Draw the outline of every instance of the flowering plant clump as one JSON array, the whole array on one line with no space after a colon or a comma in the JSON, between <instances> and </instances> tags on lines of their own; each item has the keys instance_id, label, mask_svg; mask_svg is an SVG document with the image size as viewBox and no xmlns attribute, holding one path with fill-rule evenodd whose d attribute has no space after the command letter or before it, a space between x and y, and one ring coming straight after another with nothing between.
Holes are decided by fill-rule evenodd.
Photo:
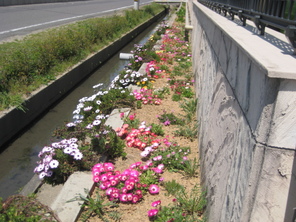
<instances>
[{"instance_id":1,"label":"flowering plant clump","mask_svg":"<svg viewBox=\"0 0 296 222\"><path fill-rule=\"evenodd\" d=\"M184 120L179 118L173 113L168 113L164 110L162 115L158 116L159 121L165 125L165 126L172 125L182 125L184 124Z\"/></svg>"},{"instance_id":2,"label":"flowering plant clump","mask_svg":"<svg viewBox=\"0 0 296 222\"><path fill-rule=\"evenodd\" d=\"M188 155L190 154L190 148L188 147L181 147L178 145L173 144L167 147L160 147L151 155L151 159L152 159L154 164L158 165L159 164L164 164L169 171L177 172L184 169L185 168L184 163L189 160L188 159Z\"/></svg>"},{"instance_id":3,"label":"flowering plant clump","mask_svg":"<svg viewBox=\"0 0 296 222\"><path fill-rule=\"evenodd\" d=\"M152 126L148 127L147 127L145 122L142 122L139 126L138 128L132 128L129 132L128 129L129 125L125 123L122 127L117 129L117 135L120 136L125 139L126 143L128 147L133 147L143 151L145 148L149 146L154 148L155 149L158 147L159 139L156 139L157 135L151 131Z\"/></svg>"},{"instance_id":4,"label":"flowering plant clump","mask_svg":"<svg viewBox=\"0 0 296 222\"><path fill-rule=\"evenodd\" d=\"M116 171L114 165L111 163L105 163L101 164L99 163L93 166L92 171L93 177L93 181L98 184L100 189L105 191L107 196L109 200L117 202L128 203L137 203L142 199L144 194L148 192L153 195L159 193L159 188L157 184L159 183L159 173L152 171L152 163L142 164L142 162L136 162L127 169L122 172Z\"/></svg>"},{"instance_id":5,"label":"flowering plant clump","mask_svg":"<svg viewBox=\"0 0 296 222\"><path fill-rule=\"evenodd\" d=\"M34 168L34 173L38 174L40 179L44 179L44 181L53 184L57 184L65 182L69 175L78 170L90 170L92 164L94 160L94 154L89 148L78 145L78 138L71 138L69 139L64 139L58 142L53 142L50 146L46 146L39 152L38 156L41 160L37 161L38 166ZM86 160L82 161L83 158L86 158Z\"/></svg>"},{"instance_id":6,"label":"flowering plant clump","mask_svg":"<svg viewBox=\"0 0 296 222\"><path fill-rule=\"evenodd\" d=\"M148 86L149 82L146 74L143 74L137 71L134 71L130 69L124 69L115 79L117 80L116 83L119 87L126 87L132 84L135 85L140 85L141 87Z\"/></svg>"},{"instance_id":7,"label":"flowering plant clump","mask_svg":"<svg viewBox=\"0 0 296 222\"><path fill-rule=\"evenodd\" d=\"M139 90L135 90L134 89L133 94L136 100L142 101L142 104L147 105L145 104L149 104L160 105L161 103L161 99L157 97L159 96L156 94L154 94L152 89L148 89L142 88L138 91Z\"/></svg>"}]
</instances>

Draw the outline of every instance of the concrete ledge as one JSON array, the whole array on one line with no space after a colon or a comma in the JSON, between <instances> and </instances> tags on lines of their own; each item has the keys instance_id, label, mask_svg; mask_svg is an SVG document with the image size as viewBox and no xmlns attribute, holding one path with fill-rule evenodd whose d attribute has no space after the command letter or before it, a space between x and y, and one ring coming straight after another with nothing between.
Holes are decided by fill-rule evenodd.
<instances>
[{"instance_id":1,"label":"concrete ledge","mask_svg":"<svg viewBox=\"0 0 296 222\"><path fill-rule=\"evenodd\" d=\"M294 50L284 35L266 27L266 33L264 36L260 36L257 29L253 23L247 20L246 28L242 26L240 20L230 21L230 19L219 14L199 3L195 3L198 7L209 18L234 42L236 42L238 47L245 52L246 55L265 71L267 76L271 78L296 79L296 70L295 65L296 59L296 55L293 55ZM219 51L220 43L218 41L213 47ZM211 40L215 38L215 33L213 33L207 37ZM201 26L206 26L205 21L200 20Z\"/></svg>"},{"instance_id":2,"label":"concrete ledge","mask_svg":"<svg viewBox=\"0 0 296 222\"><path fill-rule=\"evenodd\" d=\"M1 128L0 133L0 146L1 148L11 140L18 134L44 113L51 106L62 98L78 84L112 56L138 35L144 30L165 15L166 11L165 10L160 13L146 22L140 25L122 37L90 57L76 66L68 72L62 75L56 80L34 92L31 97L27 99L23 105L24 105L26 112L24 112L15 108L0 113L0 124Z\"/></svg>"}]
</instances>

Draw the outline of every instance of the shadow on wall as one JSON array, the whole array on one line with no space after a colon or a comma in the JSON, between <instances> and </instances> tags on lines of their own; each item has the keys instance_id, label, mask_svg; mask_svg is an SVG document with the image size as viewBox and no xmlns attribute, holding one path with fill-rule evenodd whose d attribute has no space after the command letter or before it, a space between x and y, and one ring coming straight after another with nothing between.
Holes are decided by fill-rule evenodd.
<instances>
[{"instance_id":1,"label":"shadow on wall","mask_svg":"<svg viewBox=\"0 0 296 222\"><path fill-rule=\"evenodd\" d=\"M246 26L243 26L241 21L240 20L235 18L233 21L233 22L251 32L255 35L268 42L276 47L281 50L283 54L285 54L290 55L295 57L295 55L293 55L294 51L292 45L282 40L271 34L265 32L265 34L264 35L260 35L260 31L255 27L251 25L246 24ZM229 19L231 19L230 16Z\"/></svg>"},{"instance_id":2,"label":"shadow on wall","mask_svg":"<svg viewBox=\"0 0 296 222\"><path fill-rule=\"evenodd\" d=\"M286 208L285 217L284 221L294 222L296 218L296 191L295 193L296 185L296 153L295 151L293 164L292 168L290 184L288 198ZM293 209L293 208L295 208L295 213Z\"/></svg>"}]
</instances>

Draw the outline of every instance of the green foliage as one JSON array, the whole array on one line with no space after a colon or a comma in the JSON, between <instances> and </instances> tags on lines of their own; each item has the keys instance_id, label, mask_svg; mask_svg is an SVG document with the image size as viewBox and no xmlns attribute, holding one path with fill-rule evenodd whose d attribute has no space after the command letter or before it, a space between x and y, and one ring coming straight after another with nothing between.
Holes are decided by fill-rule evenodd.
<instances>
[{"instance_id":1,"label":"green foliage","mask_svg":"<svg viewBox=\"0 0 296 222\"><path fill-rule=\"evenodd\" d=\"M56 149L55 159L59 161L59 167L54 169L53 170L53 175L50 177L45 177L44 180L46 183L53 184L59 184L65 182L70 175L76 171L90 170L95 163L96 165L99 155L106 155L111 158L121 157L124 158L127 156L124 150L125 144L121 138L117 136L116 132L109 126L103 125L105 124L100 124L97 128L91 129L87 129L78 125L78 126L67 128L69 127L62 127L56 130L54 134L56 136L67 139L75 137L84 142L87 138L91 138L90 143L86 142L82 143L79 149L83 155L83 160L76 160L70 155L66 154L60 149Z\"/></svg>"},{"instance_id":2,"label":"green foliage","mask_svg":"<svg viewBox=\"0 0 296 222\"><path fill-rule=\"evenodd\" d=\"M143 171L139 177L139 181L140 181L142 186L138 189L141 189L143 193L146 193L148 191L149 185L154 184L158 184L159 182L159 175L155 174L155 172L150 169Z\"/></svg>"},{"instance_id":3,"label":"green foliage","mask_svg":"<svg viewBox=\"0 0 296 222\"><path fill-rule=\"evenodd\" d=\"M97 216L105 222L110 221L106 218L109 216L113 219L117 219L114 221L118 221L120 220L120 216L118 212L119 211L107 211L106 208L109 207L118 207L118 204L110 201L106 203L104 203L104 199L98 194L100 193L96 193L96 197L95 199L90 196L89 191L89 190L85 189L86 197L81 194L78 195L72 199L67 201L68 202L79 201L83 201L83 203L81 206L86 211L81 215L82 221L88 221L88 220L92 215L96 215Z\"/></svg>"},{"instance_id":4,"label":"green foliage","mask_svg":"<svg viewBox=\"0 0 296 222\"><path fill-rule=\"evenodd\" d=\"M97 163L98 157L97 153L92 150L90 146L91 145L84 145L80 147L79 148L79 149L83 155L83 159L81 160L77 160L73 158L73 156L64 153L62 149L56 149L56 152L55 159L59 161L59 167L52 169L53 173L54 174L50 177L44 177L44 182L50 184L55 185L64 183L68 178L71 174L77 171L87 171L91 170L92 166Z\"/></svg>"},{"instance_id":5,"label":"green foliage","mask_svg":"<svg viewBox=\"0 0 296 222\"><path fill-rule=\"evenodd\" d=\"M184 120L178 117L173 113L167 113L164 109L163 114L162 114L158 117L159 121L165 125L182 125L184 124Z\"/></svg>"},{"instance_id":6,"label":"green foliage","mask_svg":"<svg viewBox=\"0 0 296 222\"><path fill-rule=\"evenodd\" d=\"M185 16L186 10L185 5L183 2L182 4L178 11L176 12L177 16L177 21L180 22L184 23L185 21Z\"/></svg>"},{"instance_id":7,"label":"green foliage","mask_svg":"<svg viewBox=\"0 0 296 222\"><path fill-rule=\"evenodd\" d=\"M130 129L134 129L138 128L140 124L140 120L136 118L132 118L126 117L124 120L125 123L128 124Z\"/></svg>"},{"instance_id":8,"label":"green foliage","mask_svg":"<svg viewBox=\"0 0 296 222\"><path fill-rule=\"evenodd\" d=\"M158 124L152 123L151 126L151 132L152 132L159 136L164 136L164 131L162 127L163 126Z\"/></svg>"},{"instance_id":9,"label":"green foliage","mask_svg":"<svg viewBox=\"0 0 296 222\"><path fill-rule=\"evenodd\" d=\"M9 221L14 222L31 222L46 221L48 222L53 221L57 221L57 219L52 211L46 206L42 204L33 197L29 197L20 195L12 195L14 196L10 196L7 200L3 202L1 197L0 200L0 221L3 222Z\"/></svg>"},{"instance_id":10,"label":"green foliage","mask_svg":"<svg viewBox=\"0 0 296 222\"><path fill-rule=\"evenodd\" d=\"M181 94L173 94L172 97L172 101L181 101L182 98Z\"/></svg>"},{"instance_id":11,"label":"green foliage","mask_svg":"<svg viewBox=\"0 0 296 222\"><path fill-rule=\"evenodd\" d=\"M164 186L166 190L168 195L172 195L174 196L179 192L183 192L185 190L184 186L178 183L174 180L170 181L168 181L164 183Z\"/></svg>"},{"instance_id":12,"label":"green foliage","mask_svg":"<svg viewBox=\"0 0 296 222\"><path fill-rule=\"evenodd\" d=\"M180 104L180 106L185 113L185 115L183 116L186 122L189 123L193 121L195 121L196 117L197 105L197 99L188 99L190 100L185 100L184 102Z\"/></svg>"},{"instance_id":13,"label":"green foliage","mask_svg":"<svg viewBox=\"0 0 296 222\"><path fill-rule=\"evenodd\" d=\"M199 164L196 158L192 159L194 160L189 160L185 162L184 163L184 168L182 173L187 177L197 177L198 175Z\"/></svg>"},{"instance_id":14,"label":"green foliage","mask_svg":"<svg viewBox=\"0 0 296 222\"><path fill-rule=\"evenodd\" d=\"M180 126L175 132L175 135L178 136L183 136L192 140L195 138L196 138L198 131L198 124L196 118L197 103L197 99L188 99L190 100L185 100L185 102L181 103L180 106L185 113L186 114L182 116L184 120L184 126Z\"/></svg>"},{"instance_id":15,"label":"green foliage","mask_svg":"<svg viewBox=\"0 0 296 222\"><path fill-rule=\"evenodd\" d=\"M206 198L206 192L202 191L197 185L189 192L188 192L179 184L173 181L170 182L167 182L167 186L172 190L171 194L174 194L175 198L173 200L173 204L169 204L168 206L162 207L153 221L159 222L166 221L172 221L201 222L206 220L202 217L201 217L205 209L207 203ZM174 185L177 187L174 189Z\"/></svg>"},{"instance_id":16,"label":"green foliage","mask_svg":"<svg viewBox=\"0 0 296 222\"><path fill-rule=\"evenodd\" d=\"M189 193L185 191L183 191L179 192L176 196L176 198L182 208L189 214L193 215L197 214L199 217L203 212L207 203L205 196L206 196L206 192L202 191L200 187L199 186L195 186Z\"/></svg>"},{"instance_id":17,"label":"green foliage","mask_svg":"<svg viewBox=\"0 0 296 222\"><path fill-rule=\"evenodd\" d=\"M174 132L176 136L183 136L187 138L192 140L197 137L198 130L198 126L195 120L194 122L189 125L185 125L180 127Z\"/></svg>"},{"instance_id":18,"label":"green foliage","mask_svg":"<svg viewBox=\"0 0 296 222\"><path fill-rule=\"evenodd\" d=\"M166 95L169 95L170 93L170 89L167 87L162 87L164 88L156 89L154 90L153 93L154 96L157 96L157 98L164 99Z\"/></svg>"},{"instance_id":19,"label":"green foliage","mask_svg":"<svg viewBox=\"0 0 296 222\"><path fill-rule=\"evenodd\" d=\"M100 154L104 154L111 158L112 159L118 157L126 158L126 154L127 155L124 151L125 143L121 138L117 136L116 132L110 128L108 133L106 134L102 133L101 135L97 137L92 139L92 143L93 149L99 153Z\"/></svg>"},{"instance_id":20,"label":"green foliage","mask_svg":"<svg viewBox=\"0 0 296 222\"><path fill-rule=\"evenodd\" d=\"M160 148L153 152L152 158L158 156L162 156L161 160L154 161L156 165L160 164L164 164L165 168L170 171L175 172L183 171L184 169L184 163L189 160L187 160L187 157L190 152L190 147L183 147L171 145L171 146L164 148Z\"/></svg>"}]
</instances>

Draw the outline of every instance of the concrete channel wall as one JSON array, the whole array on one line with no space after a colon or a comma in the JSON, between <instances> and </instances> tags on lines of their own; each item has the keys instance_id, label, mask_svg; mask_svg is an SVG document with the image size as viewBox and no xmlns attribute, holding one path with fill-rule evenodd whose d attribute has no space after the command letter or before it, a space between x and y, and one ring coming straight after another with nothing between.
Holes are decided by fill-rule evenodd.
<instances>
[{"instance_id":1,"label":"concrete channel wall","mask_svg":"<svg viewBox=\"0 0 296 222\"><path fill-rule=\"evenodd\" d=\"M196 88L199 105L198 109L199 127L199 143L202 183L207 190L208 202L207 213L209 221L217 222L260 221L276 222L283 221L292 221L293 209L296 205L296 165L295 156L296 134L296 58L291 47L283 35L268 29L265 36L258 35L257 30L249 20L246 27L241 26L239 19L234 21L217 13L194 1L191 16L193 28L192 34L193 56L193 68L196 80Z\"/></svg>"},{"instance_id":2,"label":"concrete channel wall","mask_svg":"<svg viewBox=\"0 0 296 222\"><path fill-rule=\"evenodd\" d=\"M74 67L70 71L63 74L56 80L36 91L29 99L25 101L24 106L26 111L24 112L16 108L0 113L0 124L1 128L0 133L0 147L2 147L6 144L41 115L51 106L64 96L78 84L111 57L138 35L144 30L155 22L164 17L166 13L166 10L163 11L146 22L140 25L114 42Z\"/></svg>"},{"instance_id":3,"label":"concrete channel wall","mask_svg":"<svg viewBox=\"0 0 296 222\"><path fill-rule=\"evenodd\" d=\"M0 0L0 6L9 6L18 5L35 4L50 3L65 2L82 1L88 1L86 0Z\"/></svg>"}]
</instances>

